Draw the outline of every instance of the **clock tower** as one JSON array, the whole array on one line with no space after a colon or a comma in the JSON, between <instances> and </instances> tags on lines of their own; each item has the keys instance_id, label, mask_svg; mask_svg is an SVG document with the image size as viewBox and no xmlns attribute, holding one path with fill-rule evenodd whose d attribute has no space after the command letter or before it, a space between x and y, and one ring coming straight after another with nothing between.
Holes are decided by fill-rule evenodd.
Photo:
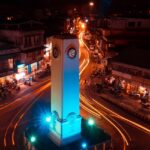
<instances>
[{"instance_id":1,"label":"clock tower","mask_svg":"<svg viewBox=\"0 0 150 150\"><path fill-rule=\"evenodd\" d=\"M80 106L79 95L79 46L79 42L77 37L72 35L62 35L58 36L54 36L52 40L52 64L51 68L52 72L51 77L51 110L52 118L50 128L50 138L58 145L63 145L71 142L80 138L81 126Z\"/></svg>"}]
</instances>

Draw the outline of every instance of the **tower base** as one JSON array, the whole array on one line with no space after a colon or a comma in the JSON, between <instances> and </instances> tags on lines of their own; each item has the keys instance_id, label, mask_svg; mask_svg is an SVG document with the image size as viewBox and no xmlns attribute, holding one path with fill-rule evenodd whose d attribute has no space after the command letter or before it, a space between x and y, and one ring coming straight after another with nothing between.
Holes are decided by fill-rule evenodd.
<instances>
[{"instance_id":1,"label":"tower base","mask_svg":"<svg viewBox=\"0 0 150 150\"><path fill-rule=\"evenodd\" d=\"M86 148L82 148L82 143L86 143L87 145L86 150L105 150L112 149L112 143L111 136L109 135L101 129L96 126L88 126L87 124L87 120L83 120L83 118L81 124L82 130L81 135L82 137L79 136L79 139L76 140L76 136L78 138L78 135L73 137L74 136L70 137L70 138L75 140L76 141L74 141L66 139L60 141L57 136L54 135L56 134L49 133L47 130L44 134L42 129L41 131L39 128L39 126L33 126L33 123L32 123L28 125L29 127L24 131L24 135L26 139L25 142L28 142L31 146L37 150L49 150L47 149L54 150L82 150ZM36 133L36 134L38 138L38 142L33 144L31 143L30 142L30 138L32 134L32 133ZM20 132L20 133L23 131L21 127ZM25 147L21 148L19 149L25 149L23 148ZM66 144L64 145L62 145L62 144ZM18 145L20 146L19 143ZM57 144L55 144L56 142ZM59 144L61 145L57 145ZM26 143L25 144L26 146Z\"/></svg>"},{"instance_id":2,"label":"tower base","mask_svg":"<svg viewBox=\"0 0 150 150\"><path fill-rule=\"evenodd\" d=\"M64 139L60 139L54 132L51 132L50 135L50 139L58 146L63 146L73 142L81 139L81 134L77 134Z\"/></svg>"},{"instance_id":3,"label":"tower base","mask_svg":"<svg viewBox=\"0 0 150 150\"><path fill-rule=\"evenodd\" d=\"M65 145L81 138L81 134L80 136L81 130L81 118L82 120L81 116L73 114L72 114L65 120L60 120L56 119L54 120L53 118L52 124L50 126L50 138L53 142L59 146L64 145Z\"/></svg>"}]
</instances>

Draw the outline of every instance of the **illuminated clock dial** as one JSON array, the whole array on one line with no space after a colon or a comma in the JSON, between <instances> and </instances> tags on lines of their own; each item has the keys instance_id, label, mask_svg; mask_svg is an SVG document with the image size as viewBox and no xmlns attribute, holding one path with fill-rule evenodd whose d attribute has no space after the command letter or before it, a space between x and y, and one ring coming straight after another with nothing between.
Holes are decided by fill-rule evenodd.
<instances>
[{"instance_id":1,"label":"illuminated clock dial","mask_svg":"<svg viewBox=\"0 0 150 150\"><path fill-rule=\"evenodd\" d=\"M68 50L68 56L73 59L74 58L76 57L77 53L75 49L73 48L72 48Z\"/></svg>"},{"instance_id":2,"label":"illuminated clock dial","mask_svg":"<svg viewBox=\"0 0 150 150\"><path fill-rule=\"evenodd\" d=\"M57 58L59 54L59 52L57 48L55 47L54 46L52 53L54 58Z\"/></svg>"}]
</instances>

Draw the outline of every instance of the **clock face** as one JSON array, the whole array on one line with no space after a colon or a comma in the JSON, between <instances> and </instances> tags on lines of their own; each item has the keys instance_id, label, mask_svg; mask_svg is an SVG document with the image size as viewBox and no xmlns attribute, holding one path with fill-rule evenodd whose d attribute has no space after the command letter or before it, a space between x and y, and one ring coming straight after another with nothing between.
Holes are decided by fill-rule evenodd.
<instances>
[{"instance_id":1,"label":"clock face","mask_svg":"<svg viewBox=\"0 0 150 150\"><path fill-rule=\"evenodd\" d=\"M54 58L57 58L59 56L59 52L57 48L55 47L54 46L52 53Z\"/></svg>"},{"instance_id":2,"label":"clock face","mask_svg":"<svg viewBox=\"0 0 150 150\"><path fill-rule=\"evenodd\" d=\"M74 48L70 48L72 49L69 49L67 54L68 54L69 57L73 59L74 58L76 57L77 53L75 49Z\"/></svg>"}]
</instances>

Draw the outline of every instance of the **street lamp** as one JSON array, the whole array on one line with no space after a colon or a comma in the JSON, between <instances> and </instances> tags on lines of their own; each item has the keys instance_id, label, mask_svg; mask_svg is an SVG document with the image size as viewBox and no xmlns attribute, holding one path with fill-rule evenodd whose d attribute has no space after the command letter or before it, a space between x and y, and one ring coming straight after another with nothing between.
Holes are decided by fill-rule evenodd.
<instances>
[{"instance_id":1,"label":"street lamp","mask_svg":"<svg viewBox=\"0 0 150 150\"><path fill-rule=\"evenodd\" d=\"M47 121L45 122L51 122L51 117L49 116L48 117L47 116L45 120Z\"/></svg>"},{"instance_id":2,"label":"street lamp","mask_svg":"<svg viewBox=\"0 0 150 150\"><path fill-rule=\"evenodd\" d=\"M81 26L82 29L85 29L85 23L82 23Z\"/></svg>"},{"instance_id":3,"label":"street lamp","mask_svg":"<svg viewBox=\"0 0 150 150\"><path fill-rule=\"evenodd\" d=\"M86 149L87 147L87 143L85 142L84 141L81 145L82 149Z\"/></svg>"},{"instance_id":4,"label":"street lamp","mask_svg":"<svg viewBox=\"0 0 150 150\"><path fill-rule=\"evenodd\" d=\"M95 121L91 118L88 119L88 124L89 126L93 126L95 123Z\"/></svg>"},{"instance_id":5,"label":"street lamp","mask_svg":"<svg viewBox=\"0 0 150 150\"><path fill-rule=\"evenodd\" d=\"M37 142L36 141L36 137L35 136L31 136L30 139L31 143Z\"/></svg>"},{"instance_id":6,"label":"street lamp","mask_svg":"<svg viewBox=\"0 0 150 150\"><path fill-rule=\"evenodd\" d=\"M94 6L94 2L92 0L90 3L89 1L89 6L92 7Z\"/></svg>"},{"instance_id":7,"label":"street lamp","mask_svg":"<svg viewBox=\"0 0 150 150\"><path fill-rule=\"evenodd\" d=\"M85 21L87 24L89 20L86 18Z\"/></svg>"}]
</instances>

